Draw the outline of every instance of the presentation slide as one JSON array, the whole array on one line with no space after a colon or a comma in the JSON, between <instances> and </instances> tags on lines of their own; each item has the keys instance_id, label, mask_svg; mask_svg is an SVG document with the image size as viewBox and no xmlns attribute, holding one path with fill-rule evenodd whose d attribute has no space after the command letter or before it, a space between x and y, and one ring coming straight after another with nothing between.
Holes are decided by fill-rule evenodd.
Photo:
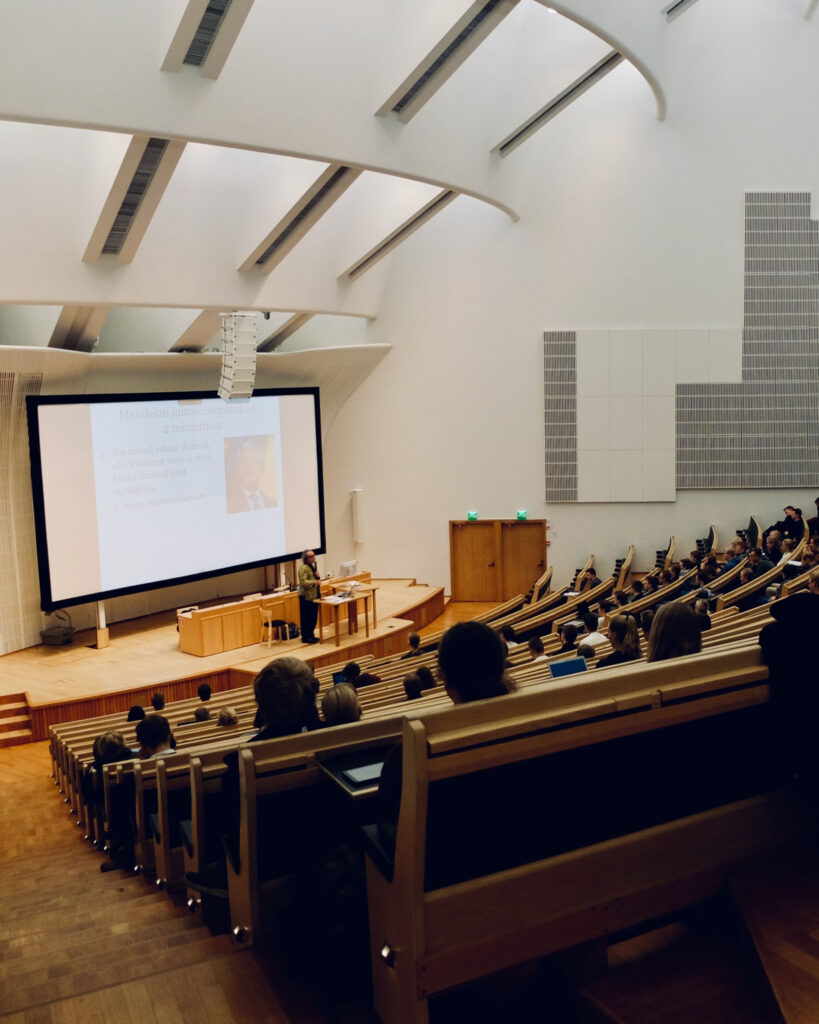
<instances>
[{"instance_id":1,"label":"presentation slide","mask_svg":"<svg viewBox=\"0 0 819 1024\"><path fill-rule=\"evenodd\" d=\"M249 400L227 402L210 396L144 396L33 398L29 408L34 492L43 605L52 607L298 556L307 547L324 547L321 467L317 388L284 392L258 392Z\"/></svg>"}]
</instances>

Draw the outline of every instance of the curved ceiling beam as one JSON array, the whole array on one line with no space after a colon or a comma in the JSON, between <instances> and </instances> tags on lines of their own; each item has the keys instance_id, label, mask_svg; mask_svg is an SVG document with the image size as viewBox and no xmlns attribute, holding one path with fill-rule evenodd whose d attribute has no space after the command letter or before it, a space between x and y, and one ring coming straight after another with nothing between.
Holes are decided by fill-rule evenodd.
<instances>
[{"instance_id":1,"label":"curved ceiling beam","mask_svg":"<svg viewBox=\"0 0 819 1024\"><path fill-rule=\"evenodd\" d=\"M621 25L613 27L600 22L600 4L594 0L536 0L542 5L557 12L595 35L624 56L644 78L654 94L658 119L663 121L667 112L667 103L665 93L658 76L645 58L640 55L642 47L633 40L638 33L629 31L633 26L628 25L628 4L608 5L604 15L611 18L613 6L615 17L620 19ZM667 24L658 11L656 15L657 29L654 40L659 44L659 30ZM651 24L643 10L641 29L645 33L646 26L650 30Z\"/></svg>"}]
</instances>

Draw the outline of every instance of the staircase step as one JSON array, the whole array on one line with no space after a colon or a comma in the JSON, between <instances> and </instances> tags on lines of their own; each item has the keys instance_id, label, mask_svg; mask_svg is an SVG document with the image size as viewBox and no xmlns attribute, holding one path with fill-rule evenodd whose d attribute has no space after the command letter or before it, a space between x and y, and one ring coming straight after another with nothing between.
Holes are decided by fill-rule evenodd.
<instances>
[{"instance_id":1,"label":"staircase step","mask_svg":"<svg viewBox=\"0 0 819 1024\"><path fill-rule=\"evenodd\" d=\"M7 702L5 700L0 703L0 719L22 712L24 712L27 719L29 708L26 700Z\"/></svg>"},{"instance_id":2,"label":"staircase step","mask_svg":"<svg viewBox=\"0 0 819 1024\"><path fill-rule=\"evenodd\" d=\"M0 747L6 747L33 742L33 734L31 729L21 729L16 731L7 733L0 733Z\"/></svg>"},{"instance_id":3,"label":"staircase step","mask_svg":"<svg viewBox=\"0 0 819 1024\"><path fill-rule=\"evenodd\" d=\"M31 718L26 714L19 714L0 717L0 735L21 728L27 729L30 733Z\"/></svg>"},{"instance_id":4,"label":"staircase step","mask_svg":"<svg viewBox=\"0 0 819 1024\"><path fill-rule=\"evenodd\" d=\"M129 954L114 965L102 962L95 957L86 958L79 964L65 964L59 973L49 974L47 969L24 976L5 985L0 985L0 1003L6 1013L13 1013L96 990L114 983L118 984L153 975L160 975L166 970L179 968L230 952L239 953L237 945L227 936L210 937L190 942L186 945L175 943L165 945L160 934L155 934L152 941L129 948Z\"/></svg>"},{"instance_id":5,"label":"staircase step","mask_svg":"<svg viewBox=\"0 0 819 1024\"><path fill-rule=\"evenodd\" d=\"M819 944L816 937L819 932L819 856L814 850L800 850L739 873L731 881L731 890L758 958L762 974L785 1024L815 1024L819 1019Z\"/></svg>"}]
</instances>

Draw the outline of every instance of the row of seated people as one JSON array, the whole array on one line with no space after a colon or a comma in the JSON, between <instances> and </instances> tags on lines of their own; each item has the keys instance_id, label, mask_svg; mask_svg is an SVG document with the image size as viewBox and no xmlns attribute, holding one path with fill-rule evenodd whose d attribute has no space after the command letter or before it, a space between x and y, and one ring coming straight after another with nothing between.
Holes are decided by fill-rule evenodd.
<instances>
[{"instance_id":1,"label":"row of seated people","mask_svg":"<svg viewBox=\"0 0 819 1024\"><path fill-rule=\"evenodd\" d=\"M350 922L361 924L367 908L361 860L349 822L337 805L300 794L298 800L284 800L289 827L283 831L288 840L283 850L281 819L270 823L270 835L259 835L259 849L269 871L282 874L297 871L302 882L290 890L291 907L281 910L289 924L306 915L314 941L317 915L328 917L336 939L341 928L346 939L365 942L364 927L357 932ZM457 877L489 874L509 864L509 852L505 838L514 833L513 821L527 815L528 788L512 786L508 775L493 779L499 788L497 802L485 791L479 799L473 786L462 791L462 801L447 793L445 815L433 813L431 828L459 839L451 859L439 861L427 882L432 889ZM506 655L496 633L484 626L465 623L448 632L438 651L438 669L453 705L504 696L514 688L506 669ZM262 729L250 740L254 743L318 727L314 678L309 669L292 659L277 659L257 676L254 687L263 721ZM385 759L373 840L387 855L394 840L401 790L401 748L397 748ZM695 613L685 605L668 604L658 611L652 631L654 638L651 661L674 656L680 650L681 632L693 636L699 624ZM594 803L591 791L583 810L583 821L574 821L583 836L570 838L570 830L561 832L560 843L593 841L597 828L601 836L636 823L616 819L621 807L609 804L612 793L633 792L633 788L607 787L603 805ZM526 863L555 842L551 816L529 814L526 844L514 854ZM188 877L188 886L218 898L227 894L226 874L215 868L202 877ZM237 781L229 766L222 780L224 837L230 835L228 806L235 809ZM508 826L485 831L485 819L489 803L495 814L505 813ZM464 863L464 836L474 838L477 828L482 842L465 845L474 852L473 860ZM533 778L529 765L510 772ZM643 803L639 814L648 813L648 803Z\"/></svg>"}]
</instances>

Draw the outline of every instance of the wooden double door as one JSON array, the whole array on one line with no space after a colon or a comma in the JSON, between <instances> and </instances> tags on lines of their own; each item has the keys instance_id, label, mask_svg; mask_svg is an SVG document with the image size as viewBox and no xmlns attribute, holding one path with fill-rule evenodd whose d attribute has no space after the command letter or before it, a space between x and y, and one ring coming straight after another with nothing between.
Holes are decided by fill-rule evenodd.
<instances>
[{"instance_id":1,"label":"wooden double door","mask_svg":"<svg viewBox=\"0 0 819 1024\"><path fill-rule=\"evenodd\" d=\"M483 520L475 521L459 520L450 522L450 540L452 601L504 601L518 594L527 594L536 580L546 570L547 538L547 520Z\"/></svg>"}]
</instances>

